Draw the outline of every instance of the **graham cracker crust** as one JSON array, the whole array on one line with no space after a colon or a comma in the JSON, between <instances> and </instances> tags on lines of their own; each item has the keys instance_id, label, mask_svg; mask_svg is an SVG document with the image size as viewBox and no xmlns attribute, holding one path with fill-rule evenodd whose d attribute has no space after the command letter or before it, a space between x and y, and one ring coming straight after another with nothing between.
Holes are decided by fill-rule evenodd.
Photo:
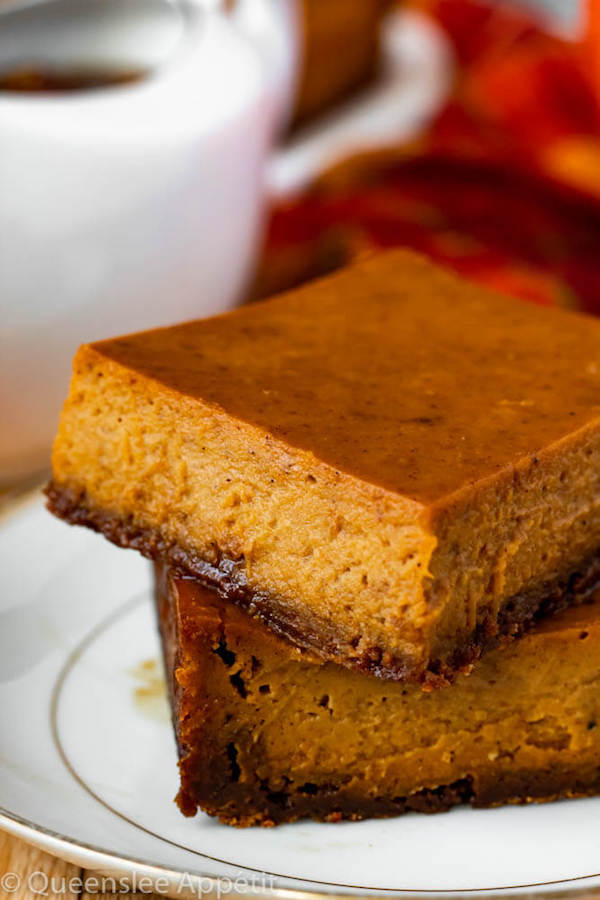
<instances>
[{"instance_id":1,"label":"graham cracker crust","mask_svg":"<svg viewBox=\"0 0 600 900\"><path fill-rule=\"evenodd\" d=\"M420 682L427 691L450 685L458 674L469 670L482 653L526 632L540 619L591 599L600 587L600 552L582 562L575 571L513 597L503 606L495 619L490 618L479 624L462 646L448 660L431 660L424 672L411 657L392 656L377 646L353 654L346 639L327 620L320 619L311 612L303 619L280 598L251 588L246 581L243 558L232 560L215 549L215 560L209 561L180 545L166 541L157 529L142 528L130 518L126 519L86 503L85 496L77 495L50 482L45 490L49 512L70 523L90 528L121 548L136 550L148 559L168 565L175 574L195 579L217 591L223 598L234 603L262 621L277 635L327 661L332 661L373 676L394 681Z\"/></svg>"}]
</instances>

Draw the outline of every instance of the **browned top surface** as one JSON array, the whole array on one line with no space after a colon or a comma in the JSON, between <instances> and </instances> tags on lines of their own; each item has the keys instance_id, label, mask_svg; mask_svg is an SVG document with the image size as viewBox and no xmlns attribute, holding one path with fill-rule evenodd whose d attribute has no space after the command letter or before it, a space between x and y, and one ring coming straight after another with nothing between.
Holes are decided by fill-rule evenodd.
<instances>
[{"instance_id":1,"label":"browned top surface","mask_svg":"<svg viewBox=\"0 0 600 900\"><path fill-rule=\"evenodd\" d=\"M179 392L221 407L232 416L261 427L294 447L307 449L335 468L423 502L431 502L540 451L600 416L600 321L555 309L545 309L502 297L458 279L410 252L392 251L275 299L222 316L98 343L93 347L104 355Z\"/></svg>"}]
</instances>

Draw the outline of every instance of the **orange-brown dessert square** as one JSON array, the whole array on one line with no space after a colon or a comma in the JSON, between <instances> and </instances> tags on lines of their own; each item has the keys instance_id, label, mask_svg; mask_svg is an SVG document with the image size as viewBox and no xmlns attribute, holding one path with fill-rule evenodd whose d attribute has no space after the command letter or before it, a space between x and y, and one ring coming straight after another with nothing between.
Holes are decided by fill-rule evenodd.
<instances>
[{"instance_id":1,"label":"orange-brown dessert square","mask_svg":"<svg viewBox=\"0 0 600 900\"><path fill-rule=\"evenodd\" d=\"M463 280L410 252L390 251L271 300L216 317L84 346L79 351L54 450L50 508L63 518L100 530L110 539L206 581L297 644L345 665L393 679L443 683L502 635L516 635L540 616L585 598L598 578L600 539L600 321L562 310L542 308L506 298Z\"/></svg>"},{"instance_id":2,"label":"orange-brown dessert square","mask_svg":"<svg viewBox=\"0 0 600 900\"><path fill-rule=\"evenodd\" d=\"M508 647L487 653L470 676L460 675L452 687L433 692L356 673L291 646L253 618L198 583L158 569L157 600L180 759L181 789L177 800L186 816L200 808L234 825L270 825L306 817L333 821L395 815L408 811L439 812L461 802L483 807L600 794L600 604L584 605L554 616Z\"/></svg>"}]
</instances>

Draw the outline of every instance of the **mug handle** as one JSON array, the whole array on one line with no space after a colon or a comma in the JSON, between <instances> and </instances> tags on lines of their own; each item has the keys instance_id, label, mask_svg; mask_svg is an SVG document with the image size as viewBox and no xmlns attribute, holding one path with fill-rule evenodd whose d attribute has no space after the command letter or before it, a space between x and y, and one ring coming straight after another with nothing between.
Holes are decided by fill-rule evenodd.
<instances>
[{"instance_id":1,"label":"mug handle","mask_svg":"<svg viewBox=\"0 0 600 900\"><path fill-rule=\"evenodd\" d=\"M349 156L398 144L415 137L439 111L447 99L453 80L454 58L450 42L444 31L428 16L415 10L399 10L387 16L383 26L383 52L382 71L376 82L359 97L304 128L272 154L267 167L267 190L273 202L281 201L299 192L334 165Z\"/></svg>"}]
</instances>

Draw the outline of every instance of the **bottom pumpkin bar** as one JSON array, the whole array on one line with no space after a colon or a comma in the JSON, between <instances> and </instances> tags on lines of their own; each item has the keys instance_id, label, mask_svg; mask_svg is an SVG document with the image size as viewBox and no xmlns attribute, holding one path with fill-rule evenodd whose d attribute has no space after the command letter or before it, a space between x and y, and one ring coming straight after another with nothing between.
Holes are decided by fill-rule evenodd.
<instances>
[{"instance_id":1,"label":"bottom pumpkin bar","mask_svg":"<svg viewBox=\"0 0 600 900\"><path fill-rule=\"evenodd\" d=\"M177 800L183 814L194 815L199 808L229 824L241 826L278 824L306 817L330 821L395 815L409 811L438 812L464 802L481 807L600 794L600 602L577 607L540 623L537 629L505 648L489 652L468 676L460 676L453 686L426 694L419 686L381 680L313 657L274 635L264 625L196 581L174 577L166 568L156 567L156 595L180 761L181 788Z\"/></svg>"}]
</instances>

